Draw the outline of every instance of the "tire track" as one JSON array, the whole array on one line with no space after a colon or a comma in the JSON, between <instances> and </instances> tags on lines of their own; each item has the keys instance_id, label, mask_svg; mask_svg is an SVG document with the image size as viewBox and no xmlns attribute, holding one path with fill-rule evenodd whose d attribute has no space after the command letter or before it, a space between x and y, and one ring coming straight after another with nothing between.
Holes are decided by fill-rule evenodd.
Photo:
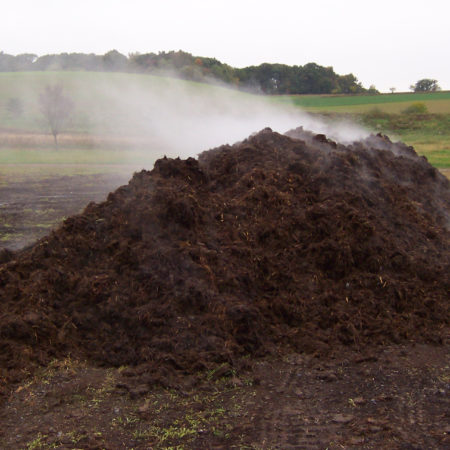
<instances>
[{"instance_id":1,"label":"tire track","mask_svg":"<svg viewBox=\"0 0 450 450\"><path fill-rule=\"evenodd\" d=\"M297 365L290 365L286 364L282 368L278 377L281 381L277 386L273 386L271 394L263 396L260 401L258 417L255 418L254 425L260 437L257 448L278 450L285 449L311 449L326 448L331 437L335 435L337 425L327 421L319 420L321 407L323 411L323 404L317 401L319 397L315 395L317 388L317 381L309 377L303 377L302 368Z\"/></svg>"}]
</instances>

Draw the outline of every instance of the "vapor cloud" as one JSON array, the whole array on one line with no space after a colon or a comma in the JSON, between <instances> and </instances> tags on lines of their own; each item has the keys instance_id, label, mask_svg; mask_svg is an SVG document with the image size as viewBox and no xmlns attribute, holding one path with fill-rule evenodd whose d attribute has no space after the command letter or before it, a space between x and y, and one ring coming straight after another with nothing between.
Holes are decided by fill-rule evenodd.
<instances>
[{"instance_id":1,"label":"vapor cloud","mask_svg":"<svg viewBox=\"0 0 450 450\"><path fill-rule=\"evenodd\" d=\"M196 155L203 151L226 143L233 144L264 128L269 127L281 133L300 126L317 133L323 133L335 140L345 143L366 137L369 132L349 123L329 124L305 113L292 105L277 104L273 98L247 94L216 86L208 86L182 82L170 78L131 76L126 78L116 77L104 77L102 82L88 87L96 92L87 95L97 99L96 103L89 106L87 115L94 133L110 133L148 139L150 152L154 153L155 159L163 155L184 157Z\"/></svg>"}]
</instances>

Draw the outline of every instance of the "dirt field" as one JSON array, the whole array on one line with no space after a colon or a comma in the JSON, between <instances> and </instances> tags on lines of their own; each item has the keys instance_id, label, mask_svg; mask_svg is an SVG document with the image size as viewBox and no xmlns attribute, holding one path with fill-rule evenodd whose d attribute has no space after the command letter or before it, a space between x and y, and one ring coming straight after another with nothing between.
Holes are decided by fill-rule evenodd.
<instances>
[{"instance_id":1,"label":"dirt field","mask_svg":"<svg viewBox=\"0 0 450 450\"><path fill-rule=\"evenodd\" d=\"M343 350L338 358L324 359L302 354L289 354L280 359L263 359L252 362L252 367L237 373L226 366L195 381L188 377L181 384L166 389L137 385L127 375L126 369L111 369L95 367L72 360L55 361L24 384L16 385L3 401L0 417L1 424L0 445L3 449L38 448L123 449L175 448L196 449L206 448L267 449L444 449L450 446L449 402L450 362L448 342L446 346L412 345L389 346L364 354Z\"/></svg>"},{"instance_id":2,"label":"dirt field","mask_svg":"<svg viewBox=\"0 0 450 450\"><path fill-rule=\"evenodd\" d=\"M129 175L117 173L82 174L78 175L57 176L58 166L52 175L43 175L39 172L22 175L16 180L11 176L0 177L4 182L0 184L0 248L7 248L11 250L17 250L33 243L38 239L44 236L61 223L63 219L81 212L90 201L103 201L107 194L128 181Z\"/></svg>"},{"instance_id":3,"label":"dirt field","mask_svg":"<svg viewBox=\"0 0 450 450\"><path fill-rule=\"evenodd\" d=\"M449 331L450 243L448 225L450 194L449 181L408 146L392 143L382 135L346 147L298 128L285 137L266 129L241 143L204 152L198 160L160 159L151 172L138 172L127 185L109 194L105 202L90 205L80 214L66 219L61 227L24 251L0 253L0 373L1 413L0 445L4 448L407 448L446 448L449 444Z\"/></svg>"}]
</instances>

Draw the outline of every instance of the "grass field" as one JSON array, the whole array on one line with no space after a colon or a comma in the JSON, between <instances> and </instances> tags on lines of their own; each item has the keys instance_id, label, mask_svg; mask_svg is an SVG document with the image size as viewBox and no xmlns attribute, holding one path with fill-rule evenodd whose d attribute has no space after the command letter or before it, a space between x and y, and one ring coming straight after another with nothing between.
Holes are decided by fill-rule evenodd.
<instances>
[{"instance_id":1,"label":"grass field","mask_svg":"<svg viewBox=\"0 0 450 450\"><path fill-rule=\"evenodd\" d=\"M430 113L441 114L450 113L450 91L438 92L429 93L408 93L348 96L342 95L331 96L327 95L281 96L274 98L275 101L295 105L311 111L343 112L344 113L367 113L375 108L388 113L400 113L410 105L419 102L424 103Z\"/></svg>"},{"instance_id":2,"label":"grass field","mask_svg":"<svg viewBox=\"0 0 450 450\"><path fill-rule=\"evenodd\" d=\"M415 147L417 152L426 156L432 164L447 173L450 169L450 92L415 93L345 96L316 95L268 97L256 96L220 87L141 74L83 72L19 72L0 74L0 177L8 171L18 173L20 167L35 171L37 166L50 170L59 165L67 174L72 166L76 174L90 166L106 168L116 165L151 168L155 158L170 153L152 134L164 125L169 136L176 136L179 131L181 117L201 121L211 115L217 115L219 121L223 119L222 114L226 112L223 129L226 137L236 124L228 121L229 116L247 109L242 117L254 114L259 106L287 104L314 113L349 118L376 132L381 132ZM59 138L59 149L55 148L39 109L39 94L48 84L60 83L73 100L75 107L73 116ZM410 105L417 102L424 103L429 114L419 115L399 114ZM20 111L14 113L9 107L12 98L20 102ZM198 133L215 133L206 124ZM195 133L185 137L195 144ZM208 147L195 147L198 152ZM181 139L180 149L186 144ZM173 115L174 108L179 115Z\"/></svg>"},{"instance_id":3,"label":"grass field","mask_svg":"<svg viewBox=\"0 0 450 450\"><path fill-rule=\"evenodd\" d=\"M0 72L0 129L43 132L47 127L39 108L39 96L47 85L60 84L74 103L74 110L70 121L64 129L71 133L93 133L112 134L141 132L144 127L148 127L154 117L168 114L164 105L178 102L178 106L183 107L187 100L190 104L193 114L204 103L214 103L215 99L225 94L230 102L252 97L248 94L216 86L164 77L132 73L72 72ZM8 110L8 104L13 98L20 103L22 112L15 114Z\"/></svg>"},{"instance_id":4,"label":"grass field","mask_svg":"<svg viewBox=\"0 0 450 450\"><path fill-rule=\"evenodd\" d=\"M446 174L450 168L450 114L427 114L423 115L405 114L400 115L396 114L377 113L373 114L361 114L353 116L362 124L372 130L386 134L394 140L399 140L414 147L418 154L425 155L431 164L441 169L447 169Z\"/></svg>"}]
</instances>

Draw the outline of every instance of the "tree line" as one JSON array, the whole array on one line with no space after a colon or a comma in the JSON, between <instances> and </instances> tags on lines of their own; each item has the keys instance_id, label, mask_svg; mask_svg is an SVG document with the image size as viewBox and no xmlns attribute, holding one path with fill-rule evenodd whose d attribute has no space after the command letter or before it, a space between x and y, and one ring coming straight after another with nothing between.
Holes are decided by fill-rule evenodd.
<instances>
[{"instance_id":1,"label":"tree line","mask_svg":"<svg viewBox=\"0 0 450 450\"><path fill-rule=\"evenodd\" d=\"M76 71L80 70L89 71L131 72L169 75L183 79L202 82L216 83L218 82L228 84L240 89L267 94L343 94L378 93L373 86L366 90L353 74L341 75L335 73L332 67L326 67L313 63L309 63L302 66L265 63L255 67L235 68L210 57L199 57L183 51L175 51L143 54L133 53L126 56L113 49L103 55L76 53L65 53L40 56L33 54L10 55L0 51L0 72L23 71Z\"/></svg>"}]
</instances>

